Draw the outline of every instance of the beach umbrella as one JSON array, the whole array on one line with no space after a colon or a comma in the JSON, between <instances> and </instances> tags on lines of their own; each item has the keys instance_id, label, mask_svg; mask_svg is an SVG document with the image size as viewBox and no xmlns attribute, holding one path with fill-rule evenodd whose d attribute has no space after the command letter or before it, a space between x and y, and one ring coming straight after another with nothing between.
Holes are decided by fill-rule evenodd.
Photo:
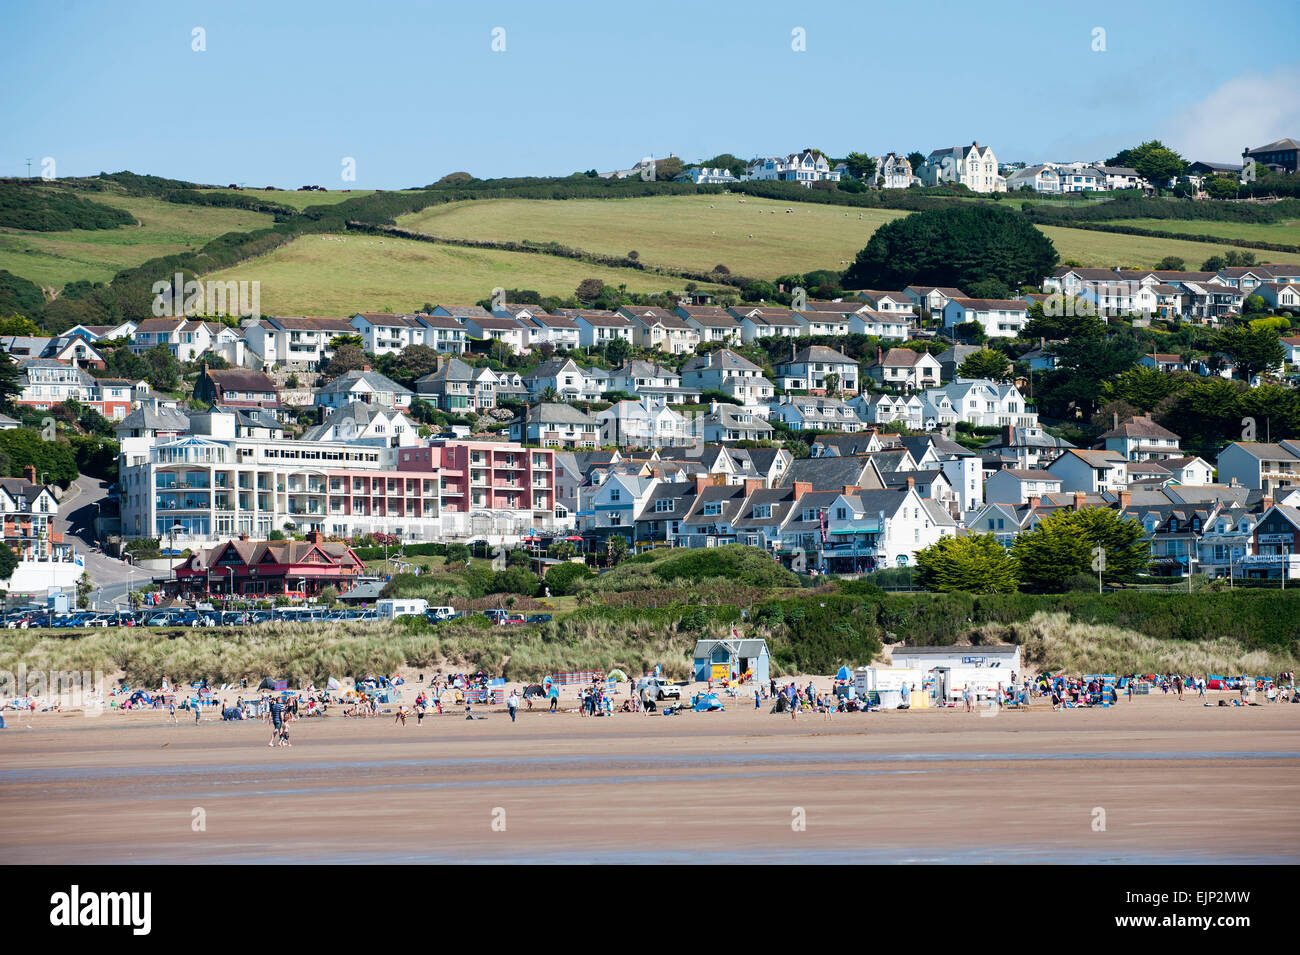
<instances>
[{"instance_id":1,"label":"beach umbrella","mask_svg":"<svg viewBox=\"0 0 1300 955\"><path fill-rule=\"evenodd\" d=\"M625 682L629 679L626 673L620 669L614 669L608 672L607 677L607 681Z\"/></svg>"},{"instance_id":2,"label":"beach umbrella","mask_svg":"<svg viewBox=\"0 0 1300 955\"><path fill-rule=\"evenodd\" d=\"M330 677L327 682L327 690L336 690L340 689L340 684L338 680L332 677Z\"/></svg>"},{"instance_id":3,"label":"beach umbrella","mask_svg":"<svg viewBox=\"0 0 1300 955\"><path fill-rule=\"evenodd\" d=\"M526 686L522 694L524 698L537 697L545 696L545 690L539 683Z\"/></svg>"},{"instance_id":4,"label":"beach umbrella","mask_svg":"<svg viewBox=\"0 0 1300 955\"><path fill-rule=\"evenodd\" d=\"M851 674L849 668L846 666L841 666L836 676L836 680L847 680L851 679Z\"/></svg>"}]
</instances>

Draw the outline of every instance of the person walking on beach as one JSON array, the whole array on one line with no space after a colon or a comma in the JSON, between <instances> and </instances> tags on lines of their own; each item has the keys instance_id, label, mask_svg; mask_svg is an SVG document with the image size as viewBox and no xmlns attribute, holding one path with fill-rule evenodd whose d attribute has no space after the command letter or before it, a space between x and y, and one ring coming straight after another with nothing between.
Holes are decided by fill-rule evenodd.
<instances>
[{"instance_id":1,"label":"person walking on beach","mask_svg":"<svg viewBox=\"0 0 1300 955\"><path fill-rule=\"evenodd\" d=\"M268 746L274 747L280 736L282 728L284 709L282 704L277 698L273 698L267 709L268 717L272 727L271 736Z\"/></svg>"},{"instance_id":2,"label":"person walking on beach","mask_svg":"<svg viewBox=\"0 0 1300 955\"><path fill-rule=\"evenodd\" d=\"M405 728L407 716L407 709L404 705L400 705L397 710L394 723L400 722Z\"/></svg>"},{"instance_id":3,"label":"person walking on beach","mask_svg":"<svg viewBox=\"0 0 1300 955\"><path fill-rule=\"evenodd\" d=\"M519 706L519 698L516 691L512 689L511 693L507 699L507 705L511 721L513 724L516 720L517 711Z\"/></svg>"},{"instance_id":4,"label":"person walking on beach","mask_svg":"<svg viewBox=\"0 0 1300 955\"><path fill-rule=\"evenodd\" d=\"M1182 677L1176 675L1174 678L1174 687L1179 701L1183 700L1184 685Z\"/></svg>"},{"instance_id":5,"label":"person walking on beach","mask_svg":"<svg viewBox=\"0 0 1300 955\"><path fill-rule=\"evenodd\" d=\"M962 696L965 706L966 712L972 712L972 696L969 683L963 688Z\"/></svg>"},{"instance_id":6,"label":"person walking on beach","mask_svg":"<svg viewBox=\"0 0 1300 955\"><path fill-rule=\"evenodd\" d=\"M553 713L557 712L559 694L558 687L553 683L549 692L549 697L550 703L549 712Z\"/></svg>"},{"instance_id":7,"label":"person walking on beach","mask_svg":"<svg viewBox=\"0 0 1300 955\"><path fill-rule=\"evenodd\" d=\"M199 725L201 718L201 710L199 701L197 698L193 700L193 705L195 716L195 726Z\"/></svg>"}]
</instances>

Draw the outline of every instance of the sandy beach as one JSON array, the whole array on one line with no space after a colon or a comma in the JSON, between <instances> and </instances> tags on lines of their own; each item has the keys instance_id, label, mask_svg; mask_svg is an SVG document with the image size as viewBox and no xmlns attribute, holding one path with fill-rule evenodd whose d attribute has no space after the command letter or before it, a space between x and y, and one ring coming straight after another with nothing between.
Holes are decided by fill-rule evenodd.
<instances>
[{"instance_id":1,"label":"sandy beach","mask_svg":"<svg viewBox=\"0 0 1300 955\"><path fill-rule=\"evenodd\" d=\"M1106 709L971 714L952 709L823 716L780 717L741 699L722 713L584 718L574 713L522 712L514 725L503 710L471 722L451 714L396 726L391 715L361 720L331 716L294 723L294 747L270 749L263 722L171 721L165 711L5 715L10 728L0 732L0 860L6 863L287 862L765 862L1279 862L1299 859L1300 706L1204 707L1198 699L1156 695Z\"/></svg>"}]
</instances>

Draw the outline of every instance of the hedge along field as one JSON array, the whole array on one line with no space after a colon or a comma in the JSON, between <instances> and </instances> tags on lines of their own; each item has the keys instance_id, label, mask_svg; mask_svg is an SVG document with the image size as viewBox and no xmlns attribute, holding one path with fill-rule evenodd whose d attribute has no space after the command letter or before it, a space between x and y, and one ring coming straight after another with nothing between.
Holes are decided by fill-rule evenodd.
<instances>
[{"instance_id":1,"label":"hedge along field","mask_svg":"<svg viewBox=\"0 0 1300 955\"><path fill-rule=\"evenodd\" d=\"M1248 242L1254 241L1277 244L1300 245L1300 220L1289 220L1277 223L1257 223L1203 220L1159 219L1119 219L1115 220L1102 220L1109 225L1127 226L1190 235L1206 235ZM1196 268L1200 263L1189 263L1189 267Z\"/></svg>"},{"instance_id":2,"label":"hedge along field","mask_svg":"<svg viewBox=\"0 0 1300 955\"><path fill-rule=\"evenodd\" d=\"M1219 244L1120 234L1059 226L1037 225L1039 229L1053 241L1062 263L1069 261L1078 262L1081 267L1111 268L1116 267L1152 268L1165 256L1176 256L1184 260L1189 269L1196 269L1209 257L1223 254L1231 247ZM1281 262L1286 260L1286 254L1245 246L1238 246L1246 251L1254 252L1257 262ZM1120 225L1131 225L1132 220L1124 220Z\"/></svg>"},{"instance_id":3,"label":"hedge along field","mask_svg":"<svg viewBox=\"0 0 1300 955\"><path fill-rule=\"evenodd\" d=\"M310 191L269 190L252 188L245 188L240 190L218 189L196 189L201 195L231 195L241 197L253 197L301 211L312 206L320 206L331 205L351 199L362 198L373 194L374 190L331 190L326 192Z\"/></svg>"},{"instance_id":4,"label":"hedge along field","mask_svg":"<svg viewBox=\"0 0 1300 955\"><path fill-rule=\"evenodd\" d=\"M198 249L213 238L231 232L246 232L272 225L271 215L239 209L183 205L158 199L123 195L111 188L88 194L96 202L126 211L139 223L106 230L71 230L59 232L31 232L9 229L0 229L0 267L40 285L60 289L70 281L108 282L121 270L136 266L153 258Z\"/></svg>"}]
</instances>

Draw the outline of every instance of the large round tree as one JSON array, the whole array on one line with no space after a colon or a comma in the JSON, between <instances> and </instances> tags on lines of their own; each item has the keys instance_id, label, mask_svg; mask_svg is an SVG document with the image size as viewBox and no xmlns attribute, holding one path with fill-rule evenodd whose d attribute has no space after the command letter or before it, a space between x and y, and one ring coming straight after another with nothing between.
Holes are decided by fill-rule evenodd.
<instances>
[{"instance_id":1,"label":"large round tree","mask_svg":"<svg viewBox=\"0 0 1300 955\"><path fill-rule=\"evenodd\" d=\"M911 284L964 288L975 283L994 279L1013 289L1026 284L1036 285L1055 265L1059 257L1051 241L1018 212L983 203L955 202L949 207L914 213L878 228L844 276L845 289L901 289Z\"/></svg>"}]
</instances>

